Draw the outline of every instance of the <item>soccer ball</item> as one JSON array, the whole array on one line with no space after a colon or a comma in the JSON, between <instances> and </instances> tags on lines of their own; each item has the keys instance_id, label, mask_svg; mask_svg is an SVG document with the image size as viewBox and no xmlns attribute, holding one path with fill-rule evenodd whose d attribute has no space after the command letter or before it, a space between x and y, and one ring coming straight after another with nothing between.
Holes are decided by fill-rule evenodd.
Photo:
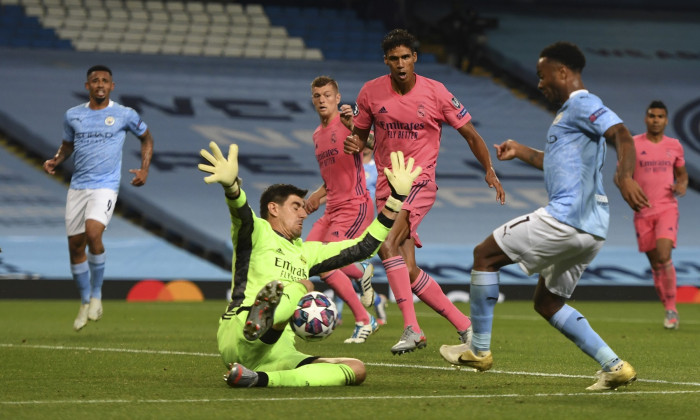
<instances>
[{"instance_id":1,"label":"soccer ball","mask_svg":"<svg viewBox=\"0 0 700 420\"><path fill-rule=\"evenodd\" d=\"M324 339L332 333L336 325L337 315L337 309L335 303L323 293L316 291L312 291L303 296L300 300L290 322L293 329L296 335L307 341L319 341Z\"/></svg>"}]
</instances>

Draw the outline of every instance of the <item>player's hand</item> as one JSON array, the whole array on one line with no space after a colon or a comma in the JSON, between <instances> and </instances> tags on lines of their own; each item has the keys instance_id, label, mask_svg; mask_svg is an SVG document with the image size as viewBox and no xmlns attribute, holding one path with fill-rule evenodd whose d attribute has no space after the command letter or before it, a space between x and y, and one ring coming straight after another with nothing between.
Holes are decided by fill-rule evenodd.
<instances>
[{"instance_id":1,"label":"player's hand","mask_svg":"<svg viewBox=\"0 0 700 420\"><path fill-rule=\"evenodd\" d=\"M497 158L500 160L510 160L516 157L516 150L518 143L511 139L509 139L499 145L495 145Z\"/></svg>"},{"instance_id":2,"label":"player's hand","mask_svg":"<svg viewBox=\"0 0 700 420\"><path fill-rule=\"evenodd\" d=\"M43 167L43 168L47 174L54 175L55 173L55 169L57 165L55 159L49 159L44 162Z\"/></svg>"},{"instance_id":3,"label":"player's hand","mask_svg":"<svg viewBox=\"0 0 700 420\"><path fill-rule=\"evenodd\" d=\"M321 203L321 198L320 194L312 193L305 202L305 203L304 207L308 215L314 212L320 207Z\"/></svg>"},{"instance_id":4,"label":"player's hand","mask_svg":"<svg viewBox=\"0 0 700 420\"><path fill-rule=\"evenodd\" d=\"M414 158L410 157L408 161L404 161L404 156L402 151L398 151L396 152L391 152L390 156L392 164L391 170L388 168L384 168L384 172L390 185L392 191L392 195L403 200L410 192L413 182L422 171L422 167L418 166L413 170L414 162Z\"/></svg>"},{"instance_id":5,"label":"player's hand","mask_svg":"<svg viewBox=\"0 0 700 420\"><path fill-rule=\"evenodd\" d=\"M135 175L130 184L138 187L143 186L146 182L146 181L148 174L148 170L140 169L133 169L129 170L129 172L134 174Z\"/></svg>"},{"instance_id":6,"label":"player's hand","mask_svg":"<svg viewBox=\"0 0 700 420\"><path fill-rule=\"evenodd\" d=\"M626 177L622 178L618 178L616 184L620 190L622 197L635 212L637 212L646 207L650 207L648 199L640 186L632 177Z\"/></svg>"},{"instance_id":7,"label":"player's hand","mask_svg":"<svg viewBox=\"0 0 700 420\"><path fill-rule=\"evenodd\" d=\"M497 193L497 200L501 205L505 204L506 194L493 168L491 168L486 174L485 180L490 188L495 188Z\"/></svg>"},{"instance_id":8,"label":"player's hand","mask_svg":"<svg viewBox=\"0 0 700 420\"><path fill-rule=\"evenodd\" d=\"M224 188L237 190L238 164L237 160L238 154L238 146L232 143L229 148L228 159L224 158L223 154L216 143L211 141L209 145L211 153L205 149L200 149L200 155L206 159L212 165L198 164L198 170L212 174L204 178L204 181L209 184L217 182L221 184Z\"/></svg>"},{"instance_id":9,"label":"player's hand","mask_svg":"<svg viewBox=\"0 0 700 420\"><path fill-rule=\"evenodd\" d=\"M348 104L345 104L340 107L340 118L342 123L351 131L352 131L354 127L353 122L354 113L353 112L353 107Z\"/></svg>"},{"instance_id":10,"label":"player's hand","mask_svg":"<svg viewBox=\"0 0 700 420\"><path fill-rule=\"evenodd\" d=\"M683 197L685 195L686 191L686 186L684 186L674 182L671 186L671 190L673 194L679 197Z\"/></svg>"},{"instance_id":11,"label":"player's hand","mask_svg":"<svg viewBox=\"0 0 700 420\"><path fill-rule=\"evenodd\" d=\"M360 152L364 147L364 145L357 134L351 134L353 135L347 136L344 142L344 152L347 154L355 154Z\"/></svg>"}]
</instances>

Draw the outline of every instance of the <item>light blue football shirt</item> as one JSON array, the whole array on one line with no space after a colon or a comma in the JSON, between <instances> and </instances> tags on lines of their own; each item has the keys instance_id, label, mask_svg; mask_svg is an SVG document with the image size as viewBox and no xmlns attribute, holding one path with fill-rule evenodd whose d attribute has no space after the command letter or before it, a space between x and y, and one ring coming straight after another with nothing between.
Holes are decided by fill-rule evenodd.
<instances>
[{"instance_id":1,"label":"light blue football shirt","mask_svg":"<svg viewBox=\"0 0 700 420\"><path fill-rule=\"evenodd\" d=\"M608 199L604 192L602 170L606 153L606 143L603 135L606 130L622 121L616 114L602 103L601 99L585 90L580 90L573 93L559 110L548 132L543 164L545 184L549 199L546 211L553 217L561 222L602 238L606 238L609 222L609 212Z\"/></svg>"},{"instance_id":2,"label":"light blue football shirt","mask_svg":"<svg viewBox=\"0 0 700 420\"><path fill-rule=\"evenodd\" d=\"M111 100L106 108L99 110L91 110L87 103L71 108L65 113L64 119L63 140L74 143L74 150L73 154L75 171L72 175L70 189L94 189L107 188L118 192L121 175L122 150L127 130L138 136L143 135L147 131L147 126L134 109L119 104Z\"/></svg>"}]
</instances>

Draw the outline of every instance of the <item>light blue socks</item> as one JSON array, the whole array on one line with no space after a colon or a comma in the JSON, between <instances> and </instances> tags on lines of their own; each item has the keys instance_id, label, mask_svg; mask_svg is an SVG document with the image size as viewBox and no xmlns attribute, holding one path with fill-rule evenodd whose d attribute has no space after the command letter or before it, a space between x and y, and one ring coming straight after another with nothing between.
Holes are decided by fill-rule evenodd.
<instances>
[{"instance_id":1,"label":"light blue socks","mask_svg":"<svg viewBox=\"0 0 700 420\"><path fill-rule=\"evenodd\" d=\"M490 350L491 335L493 319L494 309L499 297L499 272L484 272L472 270L471 275L470 298L470 316L472 323L472 349L478 351L485 351Z\"/></svg>"},{"instance_id":2,"label":"light blue socks","mask_svg":"<svg viewBox=\"0 0 700 420\"><path fill-rule=\"evenodd\" d=\"M106 253L95 255L88 252L87 255L87 259L89 267L91 288L90 297L100 299L102 298L102 288L104 277Z\"/></svg>"},{"instance_id":3,"label":"light blue socks","mask_svg":"<svg viewBox=\"0 0 700 420\"><path fill-rule=\"evenodd\" d=\"M71 264L71 272L74 279L78 288L81 298L81 302L85 304L89 303L91 291L89 266L87 261L77 264Z\"/></svg>"},{"instance_id":4,"label":"light blue socks","mask_svg":"<svg viewBox=\"0 0 700 420\"><path fill-rule=\"evenodd\" d=\"M569 305L565 305L549 319L549 323L577 345L581 350L599 363L604 370L610 371L612 367L620 361L616 354L613 351L591 327L585 317L575 309Z\"/></svg>"}]
</instances>

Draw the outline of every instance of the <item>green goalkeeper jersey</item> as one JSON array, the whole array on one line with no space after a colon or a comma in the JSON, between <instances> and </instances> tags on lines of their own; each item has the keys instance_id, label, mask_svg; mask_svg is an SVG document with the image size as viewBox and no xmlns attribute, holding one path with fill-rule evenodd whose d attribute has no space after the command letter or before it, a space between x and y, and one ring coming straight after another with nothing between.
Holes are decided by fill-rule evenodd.
<instances>
[{"instance_id":1,"label":"green goalkeeper jersey","mask_svg":"<svg viewBox=\"0 0 700 420\"><path fill-rule=\"evenodd\" d=\"M284 283L297 282L325 272L345 266L353 262L361 261L375 254L390 230L392 221L387 218L378 218L356 239L328 243L313 241L304 242L301 238L289 240L273 230L267 221L256 216L248 204L245 192L241 190L238 198L227 200L232 223L231 231L233 246L231 303L228 308L252 305L257 293L264 285L273 280L279 280Z\"/></svg>"}]
</instances>

